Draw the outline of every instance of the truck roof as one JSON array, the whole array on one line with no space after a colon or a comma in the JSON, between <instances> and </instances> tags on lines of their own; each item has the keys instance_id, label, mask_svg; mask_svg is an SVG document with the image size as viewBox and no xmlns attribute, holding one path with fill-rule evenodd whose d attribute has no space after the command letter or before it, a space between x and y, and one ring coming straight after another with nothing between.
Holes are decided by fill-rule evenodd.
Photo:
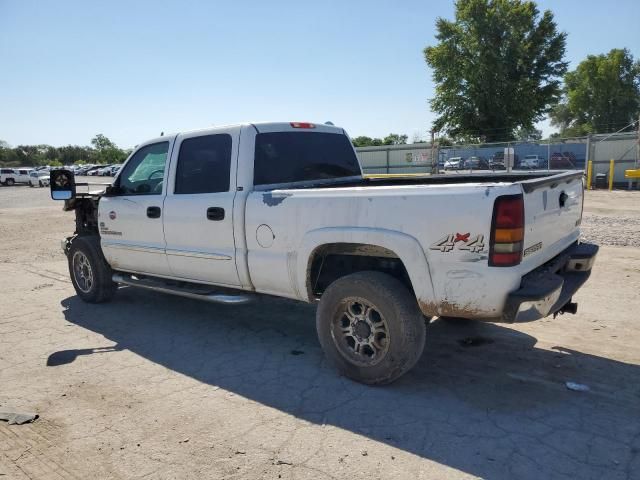
<instances>
[{"instance_id":1,"label":"truck roof","mask_svg":"<svg viewBox=\"0 0 640 480\"><path fill-rule=\"evenodd\" d=\"M187 134L200 132L204 133L221 129L226 129L247 126L253 126L258 133L264 133L284 131L304 131L343 134L346 134L343 128L323 123L295 121L287 122L273 122L262 121L258 122L245 122L232 124L218 125L214 125L202 128L170 133L146 140L135 147L145 144L152 143L173 138L181 134Z\"/></svg>"}]
</instances>

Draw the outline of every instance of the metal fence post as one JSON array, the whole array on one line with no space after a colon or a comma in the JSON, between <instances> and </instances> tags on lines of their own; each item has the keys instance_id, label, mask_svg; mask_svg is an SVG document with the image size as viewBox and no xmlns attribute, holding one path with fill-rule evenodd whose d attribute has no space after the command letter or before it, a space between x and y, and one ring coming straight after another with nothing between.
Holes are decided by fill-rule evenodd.
<instances>
[{"instance_id":1,"label":"metal fence post","mask_svg":"<svg viewBox=\"0 0 640 480\"><path fill-rule=\"evenodd\" d=\"M386 173L389 174L390 172L390 147L387 147L386 152Z\"/></svg>"}]
</instances>

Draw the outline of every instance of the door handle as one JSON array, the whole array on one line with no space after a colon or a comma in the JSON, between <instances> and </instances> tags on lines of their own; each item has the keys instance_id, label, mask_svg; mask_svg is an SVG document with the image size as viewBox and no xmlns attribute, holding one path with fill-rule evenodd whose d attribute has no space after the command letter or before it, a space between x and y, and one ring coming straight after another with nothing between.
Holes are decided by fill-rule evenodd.
<instances>
[{"instance_id":1,"label":"door handle","mask_svg":"<svg viewBox=\"0 0 640 480\"><path fill-rule=\"evenodd\" d=\"M152 218L159 218L161 215L161 211L160 207L155 206L151 206L147 208L147 217Z\"/></svg>"},{"instance_id":2,"label":"door handle","mask_svg":"<svg viewBox=\"0 0 640 480\"><path fill-rule=\"evenodd\" d=\"M225 216L225 212L224 208L218 207L209 207L207 210L206 215L208 220L217 221L219 221L224 220Z\"/></svg>"}]
</instances>

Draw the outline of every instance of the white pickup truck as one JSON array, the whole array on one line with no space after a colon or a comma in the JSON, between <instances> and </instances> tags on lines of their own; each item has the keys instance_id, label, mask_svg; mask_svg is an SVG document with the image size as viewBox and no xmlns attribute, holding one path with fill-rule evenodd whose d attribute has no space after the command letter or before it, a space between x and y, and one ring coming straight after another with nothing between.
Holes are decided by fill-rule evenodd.
<instances>
[{"instance_id":1,"label":"white pickup truck","mask_svg":"<svg viewBox=\"0 0 640 480\"><path fill-rule=\"evenodd\" d=\"M319 340L328 358L345 376L367 384L389 383L410 369L422 354L428 317L447 316L498 322L526 321L577 310L570 298L589 276L598 248L578 241L583 202L583 172L446 175L399 178L364 178L352 144L343 129L328 125L295 122L246 124L211 128L155 138L136 147L111 185L102 193L79 193L72 171L51 171L51 198L65 201L65 208L76 212L76 233L62 242L76 294L89 303L111 300L119 283L220 303L245 303L258 293L318 303L316 322Z\"/></svg>"}]
</instances>

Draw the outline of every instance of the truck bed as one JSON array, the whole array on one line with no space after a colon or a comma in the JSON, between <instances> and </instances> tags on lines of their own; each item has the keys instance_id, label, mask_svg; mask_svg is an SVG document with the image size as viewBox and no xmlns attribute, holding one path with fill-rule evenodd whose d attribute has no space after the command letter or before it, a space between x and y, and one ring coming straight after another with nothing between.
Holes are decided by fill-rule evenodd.
<instances>
[{"instance_id":1,"label":"truck bed","mask_svg":"<svg viewBox=\"0 0 640 480\"><path fill-rule=\"evenodd\" d=\"M401 175L396 175L389 177L366 176L356 180L332 180L302 183L295 185L286 185L285 189L326 188L332 188L382 186L448 185L463 184L506 183L522 183L525 192L556 182L569 180L584 175L582 170L555 170L553 171L519 172L493 172L489 173L485 172L474 173L423 175L409 174L405 176Z\"/></svg>"}]
</instances>

